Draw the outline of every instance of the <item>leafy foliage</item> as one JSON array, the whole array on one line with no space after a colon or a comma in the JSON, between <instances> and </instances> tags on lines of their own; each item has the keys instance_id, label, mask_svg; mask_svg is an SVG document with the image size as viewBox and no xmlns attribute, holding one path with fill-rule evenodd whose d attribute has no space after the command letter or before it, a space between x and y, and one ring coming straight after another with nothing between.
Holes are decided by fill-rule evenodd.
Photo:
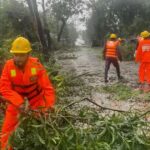
<instances>
[{"instance_id":1,"label":"leafy foliage","mask_svg":"<svg viewBox=\"0 0 150 150\"><path fill-rule=\"evenodd\" d=\"M10 141L14 146L16 150L28 150L32 149L41 150L39 149L47 150L51 149L52 150L72 150L76 149L81 150L89 149L94 150L94 149L109 150L120 150L118 149L125 150L149 150L150 146L150 136L148 133L149 127L150 129L150 124L141 117L137 115L133 114L127 115L114 115L107 117L108 116L103 117L93 110L86 107L81 109L76 115L71 114L62 108L56 109L55 112L47 114L47 116L42 116L44 115L39 114L38 118L32 115L20 118L20 125L13 135Z\"/></svg>"},{"instance_id":2,"label":"leafy foliage","mask_svg":"<svg viewBox=\"0 0 150 150\"><path fill-rule=\"evenodd\" d=\"M10 44L12 41L12 39L6 39L8 40L1 41L0 46L0 61L1 59L0 64L0 75L2 71L2 69L6 60L11 57L11 54L9 52L10 48Z\"/></svg>"},{"instance_id":3,"label":"leafy foliage","mask_svg":"<svg viewBox=\"0 0 150 150\"><path fill-rule=\"evenodd\" d=\"M35 38L35 34L34 34L31 22L31 18L30 18L28 10L22 2L19 2L15 0L13 0L10 2L9 0L5 2L3 1L2 0L0 11L1 12L0 19L0 27L1 25L0 32L0 37L3 41L4 39L2 38L12 38L19 35L27 36L30 40Z\"/></svg>"},{"instance_id":4,"label":"leafy foliage","mask_svg":"<svg viewBox=\"0 0 150 150\"><path fill-rule=\"evenodd\" d=\"M126 43L120 46L121 52L123 59L123 60L127 61L134 60L135 46L135 44L130 44L129 42L127 43Z\"/></svg>"}]
</instances>

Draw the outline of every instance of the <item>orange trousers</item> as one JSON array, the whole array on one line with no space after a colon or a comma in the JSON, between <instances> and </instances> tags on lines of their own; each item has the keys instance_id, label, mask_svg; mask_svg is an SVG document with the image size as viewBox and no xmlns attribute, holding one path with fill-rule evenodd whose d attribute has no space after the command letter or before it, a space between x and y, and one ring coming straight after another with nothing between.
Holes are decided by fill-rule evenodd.
<instances>
[{"instance_id":1,"label":"orange trousers","mask_svg":"<svg viewBox=\"0 0 150 150\"><path fill-rule=\"evenodd\" d=\"M1 148L0 150L13 150L12 147L7 148L9 147L7 147L8 145L8 140L11 135L16 128L17 128L18 124L18 118L20 113L15 106L11 105L8 105L5 116L4 121L2 126L1 137ZM43 100L38 100L38 102L31 104L30 105L31 109L38 109L38 107L45 106Z\"/></svg>"},{"instance_id":2,"label":"orange trousers","mask_svg":"<svg viewBox=\"0 0 150 150\"><path fill-rule=\"evenodd\" d=\"M139 69L139 82L142 83L146 83L150 84L150 63L148 62L144 62L140 64Z\"/></svg>"}]
</instances>

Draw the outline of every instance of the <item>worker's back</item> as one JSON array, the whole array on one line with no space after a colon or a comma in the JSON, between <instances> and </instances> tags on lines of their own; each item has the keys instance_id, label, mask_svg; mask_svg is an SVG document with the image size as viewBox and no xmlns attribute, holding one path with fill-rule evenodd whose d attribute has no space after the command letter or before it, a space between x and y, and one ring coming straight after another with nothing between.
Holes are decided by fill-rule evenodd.
<instances>
[{"instance_id":1,"label":"worker's back","mask_svg":"<svg viewBox=\"0 0 150 150\"><path fill-rule=\"evenodd\" d=\"M150 62L150 39L148 38L149 39L145 39L141 41L140 41L139 45L137 49L136 61L145 62Z\"/></svg>"},{"instance_id":2,"label":"worker's back","mask_svg":"<svg viewBox=\"0 0 150 150\"><path fill-rule=\"evenodd\" d=\"M108 40L106 43L106 57L118 58L117 57L117 48L118 44L119 44L117 40L112 41L114 40Z\"/></svg>"}]
</instances>

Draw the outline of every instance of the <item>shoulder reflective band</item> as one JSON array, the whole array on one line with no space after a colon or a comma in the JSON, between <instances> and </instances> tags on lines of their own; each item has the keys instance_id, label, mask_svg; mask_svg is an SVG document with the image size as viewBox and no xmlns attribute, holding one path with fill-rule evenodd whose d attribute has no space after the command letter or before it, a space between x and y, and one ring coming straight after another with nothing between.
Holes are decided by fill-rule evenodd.
<instances>
[{"instance_id":1,"label":"shoulder reflective band","mask_svg":"<svg viewBox=\"0 0 150 150\"><path fill-rule=\"evenodd\" d=\"M15 77L16 75L16 70L11 70L11 77Z\"/></svg>"},{"instance_id":2,"label":"shoulder reflective band","mask_svg":"<svg viewBox=\"0 0 150 150\"><path fill-rule=\"evenodd\" d=\"M32 75L36 75L37 73L36 68L31 68L31 73Z\"/></svg>"}]
</instances>

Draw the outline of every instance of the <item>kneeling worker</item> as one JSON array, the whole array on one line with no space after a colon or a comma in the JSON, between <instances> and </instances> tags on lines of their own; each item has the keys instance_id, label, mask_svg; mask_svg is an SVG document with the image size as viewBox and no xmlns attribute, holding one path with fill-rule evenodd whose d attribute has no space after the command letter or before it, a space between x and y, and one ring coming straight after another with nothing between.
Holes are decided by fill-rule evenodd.
<instances>
[{"instance_id":1,"label":"kneeling worker","mask_svg":"<svg viewBox=\"0 0 150 150\"><path fill-rule=\"evenodd\" d=\"M10 136L16 128L18 125L18 117L20 113L19 109L23 108L25 99L29 100L29 105L32 110L42 109L43 112L50 108L52 108L54 104L55 100L55 93L52 85L46 73L46 71L42 64L38 61L38 58L33 58L28 54L32 51L30 42L25 38L23 37L19 37L12 43L12 47L10 51L13 55L13 59L8 60L5 65L2 74L0 82L0 92L2 96L10 102L9 104L8 102L4 121L2 126L1 137L1 150L12 150L12 147L8 146L8 140Z\"/></svg>"}]
</instances>

